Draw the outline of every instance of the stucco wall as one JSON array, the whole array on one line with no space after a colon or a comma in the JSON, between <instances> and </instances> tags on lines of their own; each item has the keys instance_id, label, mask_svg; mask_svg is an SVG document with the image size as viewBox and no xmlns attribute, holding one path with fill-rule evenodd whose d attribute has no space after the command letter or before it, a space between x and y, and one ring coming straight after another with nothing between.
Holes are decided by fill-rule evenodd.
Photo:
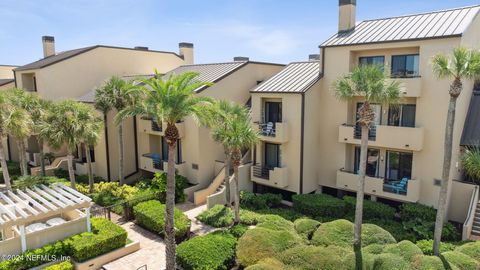
<instances>
[{"instance_id":1,"label":"stucco wall","mask_svg":"<svg viewBox=\"0 0 480 270\"><path fill-rule=\"evenodd\" d=\"M13 71L12 70L17 67L16 66L6 65L0 65L0 79L13 79L14 77Z\"/></svg>"}]
</instances>

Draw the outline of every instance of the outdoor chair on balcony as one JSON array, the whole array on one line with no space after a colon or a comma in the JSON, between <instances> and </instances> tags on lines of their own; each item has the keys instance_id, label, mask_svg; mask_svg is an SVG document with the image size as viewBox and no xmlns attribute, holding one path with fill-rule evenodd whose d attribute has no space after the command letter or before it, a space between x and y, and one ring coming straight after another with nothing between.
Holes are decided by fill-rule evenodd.
<instances>
[{"instance_id":1,"label":"outdoor chair on balcony","mask_svg":"<svg viewBox=\"0 0 480 270\"><path fill-rule=\"evenodd\" d=\"M388 189L397 194L403 194L407 193L407 190L408 178L404 177L398 183L384 184L384 188Z\"/></svg>"},{"instance_id":2,"label":"outdoor chair on balcony","mask_svg":"<svg viewBox=\"0 0 480 270\"><path fill-rule=\"evenodd\" d=\"M268 136L273 136L275 135L274 124L272 122L268 122L262 129L262 134Z\"/></svg>"}]
</instances>

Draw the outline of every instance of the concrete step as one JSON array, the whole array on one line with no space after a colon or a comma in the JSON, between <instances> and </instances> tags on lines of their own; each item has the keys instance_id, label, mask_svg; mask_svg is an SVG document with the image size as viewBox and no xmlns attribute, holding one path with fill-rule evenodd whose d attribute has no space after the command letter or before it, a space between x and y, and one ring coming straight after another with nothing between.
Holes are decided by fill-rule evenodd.
<instances>
[{"instance_id":1,"label":"concrete step","mask_svg":"<svg viewBox=\"0 0 480 270\"><path fill-rule=\"evenodd\" d=\"M476 236L480 236L480 230L473 230L472 229L471 234Z\"/></svg>"}]
</instances>

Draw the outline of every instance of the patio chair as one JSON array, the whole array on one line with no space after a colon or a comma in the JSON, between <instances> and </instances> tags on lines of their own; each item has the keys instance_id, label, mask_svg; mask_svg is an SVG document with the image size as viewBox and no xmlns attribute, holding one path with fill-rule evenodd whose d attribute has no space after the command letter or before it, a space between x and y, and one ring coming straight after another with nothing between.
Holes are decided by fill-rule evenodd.
<instances>
[{"instance_id":1,"label":"patio chair","mask_svg":"<svg viewBox=\"0 0 480 270\"><path fill-rule=\"evenodd\" d=\"M273 136L274 134L274 124L272 122L268 122L262 129L262 134L269 136Z\"/></svg>"},{"instance_id":2,"label":"patio chair","mask_svg":"<svg viewBox=\"0 0 480 270\"><path fill-rule=\"evenodd\" d=\"M408 178L404 177L397 183L388 184L384 184L384 187L389 189L391 190L397 194L403 193L407 193L407 190Z\"/></svg>"}]
</instances>

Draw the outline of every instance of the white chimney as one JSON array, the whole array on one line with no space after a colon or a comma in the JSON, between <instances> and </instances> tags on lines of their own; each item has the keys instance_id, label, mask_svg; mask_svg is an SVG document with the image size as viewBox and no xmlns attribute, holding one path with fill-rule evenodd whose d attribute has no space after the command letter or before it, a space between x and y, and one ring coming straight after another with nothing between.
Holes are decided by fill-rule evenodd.
<instances>
[{"instance_id":1,"label":"white chimney","mask_svg":"<svg viewBox=\"0 0 480 270\"><path fill-rule=\"evenodd\" d=\"M339 33L341 32L345 32L353 30L355 28L356 18L356 0L339 0Z\"/></svg>"},{"instance_id":2,"label":"white chimney","mask_svg":"<svg viewBox=\"0 0 480 270\"><path fill-rule=\"evenodd\" d=\"M53 36L42 36L42 41L44 57L45 58L50 56L55 55L55 41Z\"/></svg>"},{"instance_id":3,"label":"white chimney","mask_svg":"<svg viewBox=\"0 0 480 270\"><path fill-rule=\"evenodd\" d=\"M179 54L184 60L184 64L193 64L194 62L194 57L193 50L194 46L193 43L182 42L180 43L179 44Z\"/></svg>"}]
</instances>

